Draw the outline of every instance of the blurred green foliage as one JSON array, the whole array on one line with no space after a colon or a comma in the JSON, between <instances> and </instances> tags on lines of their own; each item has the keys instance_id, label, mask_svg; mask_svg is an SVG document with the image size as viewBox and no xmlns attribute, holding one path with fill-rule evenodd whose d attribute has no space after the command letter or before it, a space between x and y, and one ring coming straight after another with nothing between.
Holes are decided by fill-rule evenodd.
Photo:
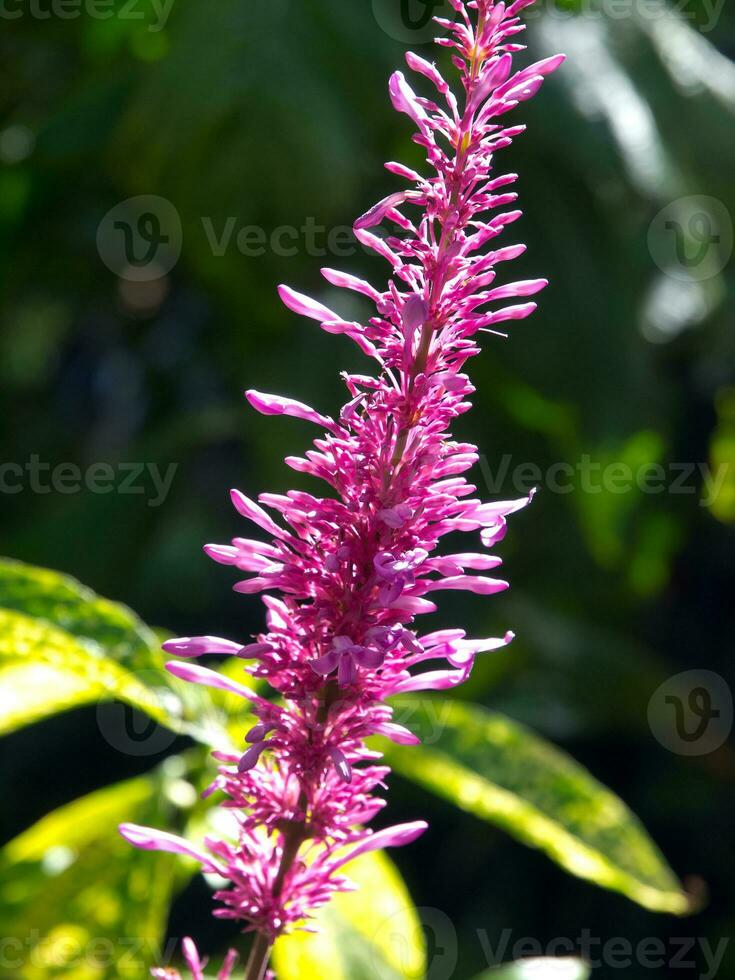
<instances>
[{"instance_id":1,"label":"blurred green foliage","mask_svg":"<svg viewBox=\"0 0 735 980\"><path fill-rule=\"evenodd\" d=\"M0 463L16 464L1 493L2 552L71 574L174 632L246 636L261 625L258 603L230 595L228 575L201 556L201 543L239 533L225 489L280 491L300 481L279 462L311 436L297 421L255 418L239 397L245 386L285 392L330 412L344 399L338 371L366 366L349 345L298 321L278 305L274 286L284 280L333 302L316 270L332 264L380 281L385 270L365 254L329 255L327 232L343 228L395 183L380 170L384 158L421 162L404 122L390 111L384 84L405 48L381 28L375 4L325 0L174 1L162 30L151 5L141 20L121 17L106 18L4 18L0 38ZM518 172L525 217L515 228L530 250L517 264L517 277L549 276L538 314L504 341L492 337L472 368L477 408L461 422L460 435L479 444L483 459L475 478L484 496L510 496L539 481L542 491L503 542L512 592L489 601L452 596L438 619L484 636L512 625L519 637L507 652L480 661L462 697L526 723L567 748L639 814L679 874L703 876L711 894L685 932L718 941L733 932L735 861L729 841L735 814L732 744L701 758L675 757L655 741L645 720L649 697L669 675L698 666L717 671L732 685L735 494L735 304L726 223L735 216L735 81L733 8L699 0L621 4L568 0L530 17L531 58L566 49L570 60L523 115L530 129L505 156L504 167ZM477 930L550 939L588 928L598 936L681 936L683 927L560 874L483 824L397 778L391 786L394 817L428 815L441 846L421 841L398 859L417 904L444 908L459 934L459 976L474 976L486 966ZM151 755L131 756L100 737L99 707L80 708L4 737L0 777L14 803L0 812L1 834L14 840L44 815L110 783L141 777L192 742L181 739ZM178 265L154 284L122 280L104 265L97 250L98 226L111 207L142 193L170 200L181 218L184 245ZM40 614L21 602L53 603L53 623L92 657L122 624L99 607L87 623L57 582L16 600L2 581L4 616ZM159 507L149 470L138 481L142 494L50 488L51 468L70 463L84 472L98 463L177 466L171 489ZM194 932L204 946L219 951L229 938L208 920L209 892L191 881L167 923L171 936ZM203 715L190 690L166 687L158 661L138 662L131 668L155 679L156 705L178 703L181 732ZM662 492L600 482L621 461L633 472L659 464L667 475ZM269 243L258 257L237 250L238 230L260 227ZM283 225L297 230L296 254L275 254L272 234ZM205 741L215 742L227 724L216 707L206 714ZM550 468L570 466L573 476L555 491ZM672 492L676 463L692 468L680 492ZM223 254L214 246L234 216L234 234ZM735 976L732 948L719 975ZM33 486L33 457L48 468ZM23 669L3 659L0 671Z\"/></svg>"}]
</instances>

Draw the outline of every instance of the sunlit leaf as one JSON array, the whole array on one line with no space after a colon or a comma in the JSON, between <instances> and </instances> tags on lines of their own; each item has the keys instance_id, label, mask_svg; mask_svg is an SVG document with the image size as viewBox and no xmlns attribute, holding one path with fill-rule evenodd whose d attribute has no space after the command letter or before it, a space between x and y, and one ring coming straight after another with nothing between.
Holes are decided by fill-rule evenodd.
<instances>
[{"instance_id":1,"label":"sunlit leaf","mask_svg":"<svg viewBox=\"0 0 735 980\"><path fill-rule=\"evenodd\" d=\"M690 901L638 820L619 798L596 781L583 767L524 727L482 707L451 701L431 700L434 723L432 744L409 748L385 744L386 759L399 773L457 804L460 808L498 825L523 842L539 848L569 872L623 894L650 910L684 914L690 909ZM422 702L415 699L417 729L421 727Z\"/></svg>"},{"instance_id":2,"label":"sunlit leaf","mask_svg":"<svg viewBox=\"0 0 735 980\"><path fill-rule=\"evenodd\" d=\"M29 616L47 621L78 637L92 640L105 650L108 655L122 662L141 660L151 649L157 649L159 644L155 634L133 612L123 605L104 599L69 576L50 570L7 559L0 559L0 608L17 611Z\"/></svg>"},{"instance_id":3,"label":"sunlit leaf","mask_svg":"<svg viewBox=\"0 0 735 980\"><path fill-rule=\"evenodd\" d=\"M274 967L279 980L320 980L323 976L335 980L401 980L405 978L423 978L426 972L424 941L419 919L403 880L391 860L381 851L362 856L346 866L345 872L358 887L358 891L338 894L332 902L317 913L313 925L320 931L313 933L298 930L278 940L274 950Z\"/></svg>"},{"instance_id":4,"label":"sunlit leaf","mask_svg":"<svg viewBox=\"0 0 735 980\"><path fill-rule=\"evenodd\" d=\"M167 657L159 647L166 634L146 626L129 608L101 597L68 575L0 558L0 622L7 625L0 640L0 734L64 710L101 701L118 700L140 710L159 723L179 733L186 734L207 745L229 747L233 737L241 738L249 713L242 700L180 681L163 669Z\"/></svg>"},{"instance_id":5,"label":"sunlit leaf","mask_svg":"<svg viewBox=\"0 0 735 980\"><path fill-rule=\"evenodd\" d=\"M476 977L475 980L586 980L590 975L590 968L583 960L571 958L528 958L490 970Z\"/></svg>"},{"instance_id":6,"label":"sunlit leaf","mask_svg":"<svg viewBox=\"0 0 735 980\"><path fill-rule=\"evenodd\" d=\"M21 614L0 609L0 735L58 712L82 705L107 700L119 700L143 711L162 724L176 724L174 716L167 712L154 692L139 681L133 673L106 657L98 646L91 642L84 643L63 630Z\"/></svg>"},{"instance_id":7,"label":"sunlit leaf","mask_svg":"<svg viewBox=\"0 0 735 980\"><path fill-rule=\"evenodd\" d=\"M144 823L166 819L170 808L162 774L131 780L91 794L53 812L9 843L0 853L0 909L6 953L24 980L47 980L61 976L75 980L140 980L152 963L162 960L161 948L171 896L176 883L174 858L169 855L140 852L130 846L116 833L119 822L133 819Z\"/></svg>"}]
</instances>

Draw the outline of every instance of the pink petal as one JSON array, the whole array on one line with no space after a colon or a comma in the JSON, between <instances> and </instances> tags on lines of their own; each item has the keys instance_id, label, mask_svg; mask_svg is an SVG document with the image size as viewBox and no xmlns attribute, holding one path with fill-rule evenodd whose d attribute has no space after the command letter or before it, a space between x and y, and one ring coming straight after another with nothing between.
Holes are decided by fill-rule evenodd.
<instances>
[{"instance_id":1,"label":"pink petal","mask_svg":"<svg viewBox=\"0 0 735 980\"><path fill-rule=\"evenodd\" d=\"M226 545L206 544L203 549L206 554L215 561L221 564L228 565L232 565L236 564L240 554L239 550L235 547Z\"/></svg>"},{"instance_id":2,"label":"pink petal","mask_svg":"<svg viewBox=\"0 0 735 980\"><path fill-rule=\"evenodd\" d=\"M333 422L310 407L296 400L285 397L261 393L254 390L248 390L245 394L247 399L256 410L265 415L285 415L305 420L329 428L333 426Z\"/></svg>"},{"instance_id":3,"label":"pink petal","mask_svg":"<svg viewBox=\"0 0 735 980\"><path fill-rule=\"evenodd\" d=\"M535 494L533 490L530 494L524 497L509 501L502 501L477 505L476 507L467 512L467 516L477 520L482 525L489 525L496 522L501 517L505 517L526 507L532 500Z\"/></svg>"},{"instance_id":4,"label":"pink petal","mask_svg":"<svg viewBox=\"0 0 735 980\"><path fill-rule=\"evenodd\" d=\"M217 980L230 980L232 972L238 961L239 957L237 951L231 948L228 952L222 967L217 976Z\"/></svg>"},{"instance_id":5,"label":"pink petal","mask_svg":"<svg viewBox=\"0 0 735 980\"><path fill-rule=\"evenodd\" d=\"M391 76L389 83L389 92L393 106L397 111L409 115L421 130L425 129L426 115L417 101L415 94L406 81L402 73L398 71Z\"/></svg>"},{"instance_id":6,"label":"pink petal","mask_svg":"<svg viewBox=\"0 0 735 980\"><path fill-rule=\"evenodd\" d=\"M237 489L231 490L231 498L236 510L243 516L254 523L275 536L281 538L288 537L287 533L272 520L265 510Z\"/></svg>"},{"instance_id":7,"label":"pink petal","mask_svg":"<svg viewBox=\"0 0 735 980\"><path fill-rule=\"evenodd\" d=\"M466 669L460 670L445 670L429 671L398 682L392 690L393 694L430 690L447 690L459 685L467 679L468 673Z\"/></svg>"},{"instance_id":8,"label":"pink petal","mask_svg":"<svg viewBox=\"0 0 735 980\"><path fill-rule=\"evenodd\" d=\"M502 564L502 560L495 556L487 555L480 553L461 553L448 556L446 556L447 559L455 562L463 568L469 568L486 571L497 567Z\"/></svg>"},{"instance_id":9,"label":"pink petal","mask_svg":"<svg viewBox=\"0 0 735 980\"><path fill-rule=\"evenodd\" d=\"M141 849L171 853L176 853L191 857L200 862L206 870L222 874L224 870L221 865L202 849L196 847L181 837L166 832L129 823L119 825L119 832L128 842Z\"/></svg>"},{"instance_id":10,"label":"pink petal","mask_svg":"<svg viewBox=\"0 0 735 980\"><path fill-rule=\"evenodd\" d=\"M167 640L162 645L163 650L170 654L185 657L196 657L209 654L220 655L239 655L242 645L229 640L211 636L204 636L200 637L185 637Z\"/></svg>"},{"instance_id":11,"label":"pink petal","mask_svg":"<svg viewBox=\"0 0 735 980\"><path fill-rule=\"evenodd\" d=\"M502 299L533 295L545 288L548 284L548 280L544 279L536 279L515 282L497 288L492 290L488 293L488 301Z\"/></svg>"},{"instance_id":12,"label":"pink petal","mask_svg":"<svg viewBox=\"0 0 735 980\"><path fill-rule=\"evenodd\" d=\"M182 940L182 946L184 957L192 972L193 980L203 980L203 965L200 960L198 952L192 939L187 937Z\"/></svg>"},{"instance_id":13,"label":"pink petal","mask_svg":"<svg viewBox=\"0 0 735 980\"><path fill-rule=\"evenodd\" d=\"M429 309L424 299L420 295L415 293L410 296L406 301L403 307L402 313L403 329L403 335L407 339L413 335L417 329L425 323L429 314Z\"/></svg>"},{"instance_id":14,"label":"pink petal","mask_svg":"<svg viewBox=\"0 0 735 980\"><path fill-rule=\"evenodd\" d=\"M267 588L274 588L276 584L268 579L260 577L253 578L239 581L233 585L233 590L241 594L255 594L262 591Z\"/></svg>"},{"instance_id":15,"label":"pink petal","mask_svg":"<svg viewBox=\"0 0 735 980\"><path fill-rule=\"evenodd\" d=\"M565 61L566 57L564 54L558 54L535 63L517 73L497 89L496 95L499 97L504 97L513 89L520 86L526 81L537 76L545 76L553 72Z\"/></svg>"},{"instance_id":16,"label":"pink petal","mask_svg":"<svg viewBox=\"0 0 735 980\"><path fill-rule=\"evenodd\" d=\"M255 700L259 697L248 688L211 669L195 664L182 663L178 661L172 661L165 664L165 669L174 676L186 681L225 691L250 700Z\"/></svg>"},{"instance_id":17,"label":"pink petal","mask_svg":"<svg viewBox=\"0 0 735 980\"><path fill-rule=\"evenodd\" d=\"M449 90L449 85L435 66L412 52L408 52L405 57L407 63L411 69L431 80L439 92L445 96Z\"/></svg>"},{"instance_id":18,"label":"pink petal","mask_svg":"<svg viewBox=\"0 0 735 980\"><path fill-rule=\"evenodd\" d=\"M359 666L372 670L376 669L382 665L385 659L385 653L382 651L373 647L364 647L353 652L353 657Z\"/></svg>"},{"instance_id":19,"label":"pink petal","mask_svg":"<svg viewBox=\"0 0 735 980\"><path fill-rule=\"evenodd\" d=\"M239 760L237 768L240 773L248 772L256 766L262 753L268 746L268 742L264 740L255 743L249 747Z\"/></svg>"},{"instance_id":20,"label":"pink petal","mask_svg":"<svg viewBox=\"0 0 735 980\"><path fill-rule=\"evenodd\" d=\"M491 595L509 588L509 583L502 580L498 580L481 576L459 575L448 577L427 583L427 591L450 590L460 590L469 591L481 595Z\"/></svg>"},{"instance_id":21,"label":"pink petal","mask_svg":"<svg viewBox=\"0 0 735 980\"><path fill-rule=\"evenodd\" d=\"M352 778L352 769L343 752L337 747L330 747L329 752L330 756L334 764L338 774L344 783L350 783Z\"/></svg>"},{"instance_id":22,"label":"pink petal","mask_svg":"<svg viewBox=\"0 0 735 980\"><path fill-rule=\"evenodd\" d=\"M404 192L396 192L383 199L372 207L355 221L353 227L356 229L364 229L372 227L379 224L387 212L392 208L404 202L407 198L410 192L405 190Z\"/></svg>"},{"instance_id":23,"label":"pink petal","mask_svg":"<svg viewBox=\"0 0 735 980\"><path fill-rule=\"evenodd\" d=\"M402 846L413 842L429 827L425 821L415 821L415 822L398 825L373 833L367 834L363 841L336 862L334 867L338 868L362 854L378 849L394 846Z\"/></svg>"},{"instance_id":24,"label":"pink petal","mask_svg":"<svg viewBox=\"0 0 735 980\"><path fill-rule=\"evenodd\" d=\"M289 309L298 314L321 322L339 319L337 315L322 304L303 294L299 293L285 285L279 285L278 292L281 300Z\"/></svg>"},{"instance_id":25,"label":"pink petal","mask_svg":"<svg viewBox=\"0 0 735 980\"><path fill-rule=\"evenodd\" d=\"M362 294L375 301L379 299L380 293L367 282L347 273L340 272L329 268L322 268L321 272L325 279L333 285L340 288L345 288Z\"/></svg>"},{"instance_id":26,"label":"pink petal","mask_svg":"<svg viewBox=\"0 0 735 980\"><path fill-rule=\"evenodd\" d=\"M310 665L315 672L321 675L326 676L333 672L338 666L340 654L335 650L333 650L320 658L310 661Z\"/></svg>"},{"instance_id":27,"label":"pink petal","mask_svg":"<svg viewBox=\"0 0 735 980\"><path fill-rule=\"evenodd\" d=\"M375 734L382 735L388 738L396 744L409 745L414 745L421 744L421 739L408 729L398 724L389 722L386 722L375 726Z\"/></svg>"}]
</instances>

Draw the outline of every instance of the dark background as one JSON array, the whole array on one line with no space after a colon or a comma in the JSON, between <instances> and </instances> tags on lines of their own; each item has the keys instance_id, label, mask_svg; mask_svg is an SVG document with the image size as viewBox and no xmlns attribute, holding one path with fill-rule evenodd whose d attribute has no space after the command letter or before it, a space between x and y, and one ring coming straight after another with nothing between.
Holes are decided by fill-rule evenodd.
<instances>
[{"instance_id":1,"label":"dark background","mask_svg":"<svg viewBox=\"0 0 735 980\"><path fill-rule=\"evenodd\" d=\"M566 49L571 60L522 114L530 129L504 156L502 167L518 172L525 217L504 238L529 244L512 278L549 277L538 313L503 340L490 336L472 367L476 409L457 428L487 460L475 477L484 496L518 495L518 464L627 463L633 470L651 463L730 467L714 502L696 473L661 493L590 491L578 473L568 494L543 486L532 507L516 518L503 550L513 589L491 601L450 596L440 618L481 636L512 627L519 637L509 650L480 662L461 696L483 702L529 724L573 754L632 806L680 876L709 894L703 912L685 921L655 915L573 878L493 829L394 778L391 801L395 820L428 814L434 832L397 858L419 906L441 907L455 924L461 948L457 977L469 977L486 965L478 929L495 945L503 929L547 943L553 937L707 937L713 945L732 934L735 911L735 759L732 742L696 758L671 752L654 737L646 719L649 699L664 680L686 669L711 669L732 686L735 490L735 346L731 217L735 212L735 45L733 12L691 2L679 15L671 5L551 7L532 18L529 40L534 58ZM176 0L163 30L142 0L143 20L23 16L0 22L0 463L47 463L176 465L171 490L158 507L149 475L136 480L142 493L38 492L25 476L21 492L0 492L2 554L73 574L102 594L127 602L147 621L178 633L246 636L262 622L259 602L230 593L230 574L205 559L200 546L243 531L229 507L227 489L283 491L299 482L280 460L312 437L306 423L257 417L241 398L245 387L290 394L330 413L345 399L338 371L366 366L350 344L285 311L274 290L283 281L332 302L317 269L328 264L380 280L386 270L358 250L348 258L323 253L327 231L297 234L296 254L241 254L234 237L243 226L340 229L395 185L382 160L420 161L406 120L390 112L385 81L405 52L394 3L364 0ZM99 738L93 711L78 711L2 741L0 770L5 795L0 832L7 839L62 802L155 763L118 754ZM120 201L152 193L169 201L180 217L184 241L178 264L154 282L135 283L103 263L97 245L99 223ZM174 913L175 934L189 927L209 942L206 889L194 886ZM626 977L704 975L702 966L650 969L627 968ZM224 255L214 255L205 227L220 236L230 216L236 230ZM688 228L681 260L666 215ZM512 456L504 481L489 487L505 453ZM717 976L735 977L735 943ZM419 31L413 48L432 56Z\"/></svg>"}]
</instances>

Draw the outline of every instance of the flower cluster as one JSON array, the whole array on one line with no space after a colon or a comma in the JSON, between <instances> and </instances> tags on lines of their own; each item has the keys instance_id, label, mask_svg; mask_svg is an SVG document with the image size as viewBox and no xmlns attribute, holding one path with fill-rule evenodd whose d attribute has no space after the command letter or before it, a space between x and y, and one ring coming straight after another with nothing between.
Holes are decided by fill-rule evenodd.
<instances>
[{"instance_id":1,"label":"flower cluster","mask_svg":"<svg viewBox=\"0 0 735 980\"><path fill-rule=\"evenodd\" d=\"M525 128L504 123L505 115L532 96L564 58L552 57L513 73L513 55L524 48L514 40L524 28L518 15L532 0L498 3L493 0L451 0L455 21L437 19L447 34L436 43L449 48L464 91L458 100L435 65L409 52L408 67L435 90L431 98L418 95L398 71L388 85L394 108L410 117L429 166L427 177L397 162L385 166L410 185L379 202L354 223L358 240L389 262L392 276L383 292L351 274L324 268L321 273L331 286L355 292L373 306L364 322L349 321L318 301L282 285L279 296L290 310L352 340L377 366L376 374L344 374L349 399L335 419L290 398L247 391L248 402L263 415L286 415L314 423L322 432L303 457L287 457L288 466L328 484L328 495L262 493L256 502L235 489L231 496L236 511L270 539L242 538L204 549L212 559L246 574L233 588L243 594L265 593L267 630L245 646L216 637L183 638L165 643L166 650L188 660L169 663L168 670L185 680L228 690L248 699L257 718L241 754L216 753L221 768L214 784L237 814L239 834L233 843L210 839L202 850L168 834L127 825L122 833L137 846L194 854L205 869L226 879L215 915L241 920L270 944L282 931L304 920L337 889L348 888L343 865L365 850L410 842L426 828L422 821L375 832L364 828L385 802L373 793L388 773L364 741L376 733L407 745L419 740L393 720L388 699L404 692L452 688L466 679L478 654L500 648L513 638L468 639L460 628L419 634L415 617L435 610L434 592L463 589L485 597L508 587L490 574L501 562L485 550L438 555L441 539L455 532L478 532L484 550L495 546L505 535L507 517L531 500L483 503L463 474L477 461L476 447L451 439L450 426L468 407L473 389L464 366L478 352L477 335L530 315L536 305L526 300L547 284L541 279L496 284L499 267L523 253L523 245L499 245L496 241L521 212L513 207L515 174L496 173L496 154ZM275 701L190 660L207 654L241 657L248 675L270 685Z\"/></svg>"}]
</instances>

